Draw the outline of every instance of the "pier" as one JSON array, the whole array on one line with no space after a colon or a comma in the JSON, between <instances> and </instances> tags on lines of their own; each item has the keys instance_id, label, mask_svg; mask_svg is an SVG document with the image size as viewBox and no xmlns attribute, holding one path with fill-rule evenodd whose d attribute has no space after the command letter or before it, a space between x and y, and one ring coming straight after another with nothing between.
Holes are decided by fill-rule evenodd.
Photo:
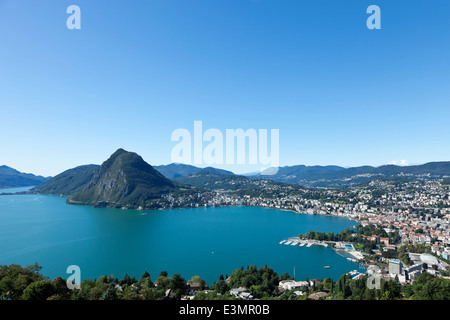
<instances>
[{"instance_id":1,"label":"pier","mask_svg":"<svg viewBox=\"0 0 450 320\"><path fill-rule=\"evenodd\" d=\"M331 246L336 252L338 254L350 261L357 263L361 266L364 266L364 254L359 251L355 250L354 246L350 243L329 241L323 241L307 239L300 239L296 237L292 237L285 240L280 241L279 244L289 245L293 246L297 246L297 245L301 247L305 246L308 248L314 245L322 246L327 247Z\"/></svg>"},{"instance_id":2,"label":"pier","mask_svg":"<svg viewBox=\"0 0 450 320\"><path fill-rule=\"evenodd\" d=\"M301 240L297 238L288 238L290 239L280 241L279 244L281 244L295 246L299 245L298 246L302 247L306 245L306 247L310 247L313 245L319 245L325 247L327 247L333 243L329 241L308 240Z\"/></svg>"}]
</instances>

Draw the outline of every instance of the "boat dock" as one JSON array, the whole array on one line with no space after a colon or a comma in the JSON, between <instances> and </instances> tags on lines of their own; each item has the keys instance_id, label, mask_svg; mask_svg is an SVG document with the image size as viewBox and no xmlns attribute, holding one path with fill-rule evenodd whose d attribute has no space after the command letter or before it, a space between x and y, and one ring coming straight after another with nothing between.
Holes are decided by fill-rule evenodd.
<instances>
[{"instance_id":1,"label":"boat dock","mask_svg":"<svg viewBox=\"0 0 450 320\"><path fill-rule=\"evenodd\" d=\"M317 246L322 246L326 248L330 246L333 248L333 245L336 253L342 256L348 260L352 262L359 263L360 267L364 267L364 254L359 251L355 250L353 245L349 243L329 241L323 241L308 239L300 239L297 237L293 237L280 241L279 244L303 247L305 246L308 248L314 245ZM329 266L325 266L324 268L329 268Z\"/></svg>"},{"instance_id":2,"label":"boat dock","mask_svg":"<svg viewBox=\"0 0 450 320\"><path fill-rule=\"evenodd\" d=\"M306 247L310 247L313 245L319 245L324 247L328 247L329 245L329 243L323 241L311 240L301 240L297 238L288 238L290 239L280 241L279 244L281 244L295 246L299 245L298 246L302 247L306 245Z\"/></svg>"}]
</instances>

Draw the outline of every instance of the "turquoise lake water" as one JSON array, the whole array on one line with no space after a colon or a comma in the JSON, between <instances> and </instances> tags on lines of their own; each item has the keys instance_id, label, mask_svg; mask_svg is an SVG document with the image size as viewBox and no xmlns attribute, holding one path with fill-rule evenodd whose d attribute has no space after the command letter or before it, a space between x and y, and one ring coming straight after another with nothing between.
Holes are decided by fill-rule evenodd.
<instances>
[{"instance_id":1,"label":"turquoise lake water","mask_svg":"<svg viewBox=\"0 0 450 320\"><path fill-rule=\"evenodd\" d=\"M24 265L36 262L43 266L42 273L52 278L59 276L67 278L66 270L69 265L78 265L81 269L81 280L112 274L120 279L126 274L139 278L147 270L155 281L160 272L164 270L170 274L179 273L188 280L194 275L198 275L210 283L217 281L220 275L230 274L234 269L249 265L263 266L268 265L279 274L289 272L292 276L295 267L296 280L331 277L337 280L341 274L356 269L362 271L356 264L335 253L332 249L319 246L303 247L278 244L282 240L313 230L327 232L336 232L354 226L355 222L344 218L296 214L292 212L254 207L229 207L141 211L66 205L65 198L37 195L2 195L0 199L0 264L17 264Z\"/></svg>"}]
</instances>

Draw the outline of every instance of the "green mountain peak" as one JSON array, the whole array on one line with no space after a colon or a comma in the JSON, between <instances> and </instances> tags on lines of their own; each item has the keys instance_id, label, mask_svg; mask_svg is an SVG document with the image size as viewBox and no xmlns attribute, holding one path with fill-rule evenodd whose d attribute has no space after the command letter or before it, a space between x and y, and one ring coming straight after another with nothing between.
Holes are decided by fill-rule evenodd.
<instances>
[{"instance_id":1,"label":"green mountain peak","mask_svg":"<svg viewBox=\"0 0 450 320\"><path fill-rule=\"evenodd\" d=\"M169 193L177 188L174 182L166 178L145 161L136 153L118 149L100 167L94 174L91 180L86 184L82 190L76 193L69 199L68 203L95 205L101 204L112 206L146 207L155 199L159 198L162 194Z\"/></svg>"}]
</instances>

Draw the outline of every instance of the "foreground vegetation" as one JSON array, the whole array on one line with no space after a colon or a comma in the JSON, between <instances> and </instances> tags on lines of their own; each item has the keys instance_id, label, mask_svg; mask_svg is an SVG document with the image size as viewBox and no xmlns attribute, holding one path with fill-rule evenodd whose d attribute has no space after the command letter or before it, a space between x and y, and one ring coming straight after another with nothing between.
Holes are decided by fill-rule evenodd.
<instances>
[{"instance_id":1,"label":"foreground vegetation","mask_svg":"<svg viewBox=\"0 0 450 320\"><path fill-rule=\"evenodd\" d=\"M300 300L312 299L315 293L321 293L320 299L345 300L392 300L403 299L426 300L450 300L450 280L436 277L428 273L424 273L417 277L412 285L401 285L397 278L387 281L381 280L380 289L368 289L367 284L367 277L362 277L356 280L344 273L337 282L329 278L321 280L312 280L301 290L282 290L279 286L280 281L293 279L286 273L280 276L273 270L266 266L259 268L252 266L234 270L230 277L221 275L218 280L209 289L205 281L196 276L187 281L177 273L170 277L165 271L161 272L157 280L153 283L149 273L145 272L139 280L127 275L120 280L111 276L103 276L94 280L83 280L80 290L68 290L66 280L60 277L51 280L39 273L41 267L36 264L30 266L4 265L0 266L0 300L155 300L172 299L217 300L240 299L229 292L233 288L243 288L255 299Z\"/></svg>"}]
</instances>

